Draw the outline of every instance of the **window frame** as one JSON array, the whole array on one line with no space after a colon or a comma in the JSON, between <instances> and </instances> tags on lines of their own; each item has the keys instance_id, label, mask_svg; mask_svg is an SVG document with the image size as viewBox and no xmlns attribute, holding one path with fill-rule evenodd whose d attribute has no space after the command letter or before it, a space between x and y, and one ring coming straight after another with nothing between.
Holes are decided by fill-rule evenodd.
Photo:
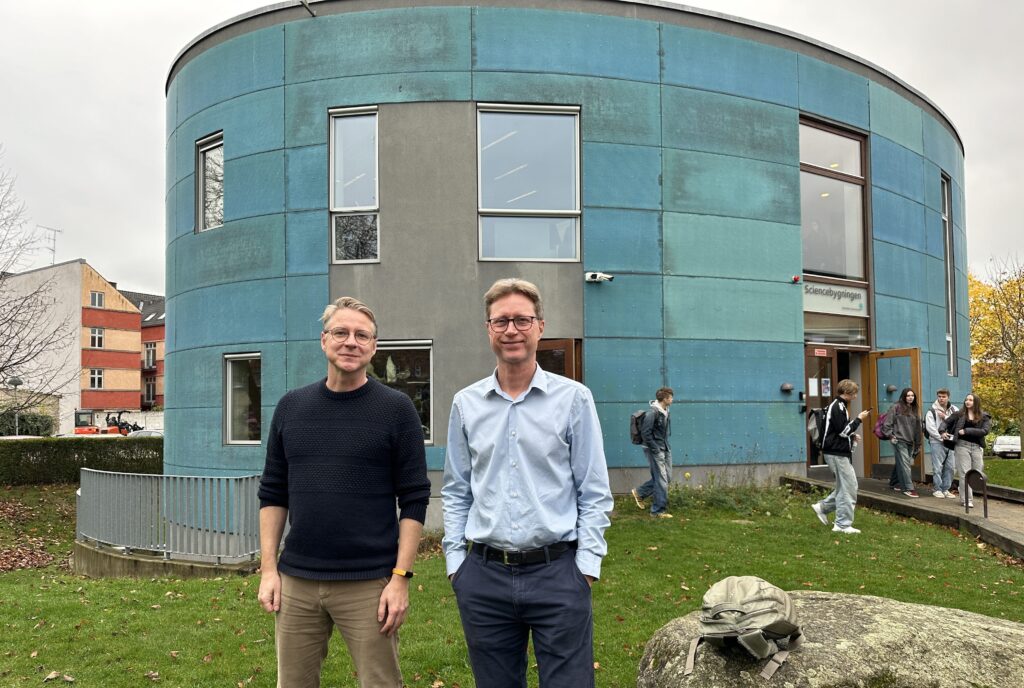
<instances>
[{"instance_id":1,"label":"window frame","mask_svg":"<svg viewBox=\"0 0 1024 688\"><path fill-rule=\"evenodd\" d=\"M156 342L143 342L144 350L144 368L148 369L156 367Z\"/></svg>"},{"instance_id":2,"label":"window frame","mask_svg":"<svg viewBox=\"0 0 1024 688\"><path fill-rule=\"evenodd\" d=\"M958 353L956 331L956 304L955 245L954 228L952 220L952 178L944 172L940 171L940 182L941 204L940 214L943 231L944 261L945 321L945 337L947 365L947 376L958 377Z\"/></svg>"},{"instance_id":3,"label":"window frame","mask_svg":"<svg viewBox=\"0 0 1024 688\"><path fill-rule=\"evenodd\" d=\"M143 378L143 401L150 404L154 403L156 398L156 376L147 376Z\"/></svg>"},{"instance_id":4,"label":"window frame","mask_svg":"<svg viewBox=\"0 0 1024 688\"><path fill-rule=\"evenodd\" d=\"M330 260L332 265L367 264L381 263L380 180L380 150L379 107L374 106L343 107L329 108L328 113L328 224L330 251ZM376 204L372 206L336 206L334 176L335 153L337 149L337 143L335 139L335 120L345 117L374 115L374 175ZM335 218L342 216L363 216L372 214L376 219L376 258L370 258L346 260L337 258L337 251L335 227Z\"/></svg>"},{"instance_id":5,"label":"window frame","mask_svg":"<svg viewBox=\"0 0 1024 688\"><path fill-rule=\"evenodd\" d=\"M100 349L104 348L105 332L105 328L97 327L90 327L90 347L96 349Z\"/></svg>"},{"instance_id":6,"label":"window frame","mask_svg":"<svg viewBox=\"0 0 1024 688\"><path fill-rule=\"evenodd\" d=\"M428 378L430 389L430 411L428 420L430 433L430 438L424 438L424 446L431 446L435 444L436 427L435 422L435 395L434 357L433 353L434 345L433 340L425 339L415 339L413 340L390 340L378 341L375 355L385 351L404 350L426 350L428 354L429 367ZM392 389L387 383L382 381L381 383Z\"/></svg>"},{"instance_id":7,"label":"window frame","mask_svg":"<svg viewBox=\"0 0 1024 688\"><path fill-rule=\"evenodd\" d=\"M104 369L100 369L90 368L89 387L90 390L100 390L104 389Z\"/></svg>"},{"instance_id":8,"label":"window frame","mask_svg":"<svg viewBox=\"0 0 1024 688\"><path fill-rule=\"evenodd\" d=\"M868 153L868 139L866 133L837 127L823 122L801 116L797 127L805 126L854 141L859 144L861 175L857 175L833 170L804 162L798 149L799 172L811 174L841 182L860 186L862 261L863 278L839 276L807 271L802 259L801 272L812 281L829 282L835 280L862 287L869 287L871 271L870 226L869 186L868 172L870 168Z\"/></svg>"},{"instance_id":9,"label":"window frame","mask_svg":"<svg viewBox=\"0 0 1024 688\"><path fill-rule=\"evenodd\" d=\"M195 144L196 156L195 181L195 230L197 234L223 227L225 222L224 213L224 186L225 180L223 175L221 181L221 193L220 207L221 224L206 226L205 209L206 187L205 160L208 153L217 148L221 149L223 158L224 152L224 132L221 130L197 140Z\"/></svg>"},{"instance_id":10,"label":"window frame","mask_svg":"<svg viewBox=\"0 0 1024 688\"><path fill-rule=\"evenodd\" d=\"M582 107L575 105L544 105L501 103L478 103L476 114L477 212L478 228L478 260L482 262L532 262L555 263L582 263L582 230L581 159L582 153L580 120ZM481 118L488 113L538 114L572 115L574 120L574 210L517 210L485 208L483 204L482 153ZM570 258L500 257L485 256L483 251L484 243L483 229L484 219L490 217L508 217L572 219L574 224L575 257Z\"/></svg>"},{"instance_id":11,"label":"window frame","mask_svg":"<svg viewBox=\"0 0 1024 688\"><path fill-rule=\"evenodd\" d=\"M97 308L105 308L105 293L102 291L90 291L90 307Z\"/></svg>"},{"instance_id":12,"label":"window frame","mask_svg":"<svg viewBox=\"0 0 1024 688\"><path fill-rule=\"evenodd\" d=\"M260 414L260 434L262 438L262 352L242 352L244 353L223 354L223 371L222 389L223 395L222 414L222 431L223 435L222 442L225 446L258 446L262 445L262 439L256 440L237 440L232 438L231 433L232 404L230 391L233 380L231 373L233 361L244 360L261 360L259 387L261 394L260 404L256 405Z\"/></svg>"}]
</instances>

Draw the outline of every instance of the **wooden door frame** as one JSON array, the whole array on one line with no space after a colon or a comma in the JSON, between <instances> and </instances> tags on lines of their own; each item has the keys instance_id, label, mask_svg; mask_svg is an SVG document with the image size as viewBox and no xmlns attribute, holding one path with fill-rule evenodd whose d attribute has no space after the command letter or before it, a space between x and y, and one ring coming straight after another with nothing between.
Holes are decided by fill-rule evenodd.
<instances>
[{"instance_id":1,"label":"wooden door frame","mask_svg":"<svg viewBox=\"0 0 1024 688\"><path fill-rule=\"evenodd\" d=\"M917 399L922 400L920 358L921 348L911 348L880 350L874 350L867 352L865 373L862 388L862 407L876 403L878 398L876 381L877 377L877 363L878 359L909 357L911 370L911 387L917 394ZM873 428L878 416L888 410L875 408L869 416L862 433L864 440L865 477L874 477L874 466L880 463L880 440L873 434ZM911 471L917 469L919 481L924 481L926 474L924 458L924 444L922 439L921 447L915 456Z\"/></svg>"},{"instance_id":2,"label":"wooden door frame","mask_svg":"<svg viewBox=\"0 0 1024 688\"><path fill-rule=\"evenodd\" d=\"M565 354L564 359L566 366L565 377L583 383L582 339L561 338L561 339L541 339L538 343L538 351L555 350L563 350Z\"/></svg>"},{"instance_id":3,"label":"wooden door frame","mask_svg":"<svg viewBox=\"0 0 1024 688\"><path fill-rule=\"evenodd\" d=\"M818 343L805 343L804 362L804 384L806 385L808 378L808 360L812 358L828 358L831 362L831 376L832 384L830 400L836 397L836 386L838 374L838 349L833 345ZM808 468L814 466L824 466L824 462L816 464L810 463L814 452L808 435L805 441L806 456L805 461ZM806 414L811 408L811 399L805 386L803 404ZM826 349L826 356L817 356L812 353L816 349ZM828 406L824 404L823 408Z\"/></svg>"}]
</instances>

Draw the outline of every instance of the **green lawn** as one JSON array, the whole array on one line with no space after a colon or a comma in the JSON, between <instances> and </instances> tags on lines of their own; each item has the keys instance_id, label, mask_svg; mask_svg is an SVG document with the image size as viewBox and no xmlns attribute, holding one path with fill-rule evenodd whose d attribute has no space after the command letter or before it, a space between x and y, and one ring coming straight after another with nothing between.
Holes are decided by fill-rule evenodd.
<instances>
[{"instance_id":1,"label":"green lawn","mask_svg":"<svg viewBox=\"0 0 1024 688\"><path fill-rule=\"evenodd\" d=\"M993 457L985 457L985 472L990 484L1016 488L1024 490L1024 460L1018 459L1004 459Z\"/></svg>"},{"instance_id":2,"label":"green lawn","mask_svg":"<svg viewBox=\"0 0 1024 688\"><path fill-rule=\"evenodd\" d=\"M907 601L955 607L1024 622L1022 565L950 530L859 508L856 516L863 535L838 537L819 523L809 508L810 496L781 489L683 489L672 494L673 520L652 520L627 500L619 500L608 535L610 552L605 561L602 579L594 588L597 685L612 688L635 685L635 671L646 641L662 624L696 608L706 587L726 575L757 574L786 589L814 589L880 595ZM150 685L153 676L166 686L275 686L272 618L260 612L255 598L258 578L233 576L214 580L89 580L71 574L64 565L73 532L73 487L0 489L0 550L49 551L56 561L44 567L0 573L0 686L38 685L52 670L75 678L75 686L120 687ZM410 617L402 632L401 653L408 686L472 687L456 605L435 548L418 562ZM341 643L335 639L324 675L324 687L356 686Z\"/></svg>"}]
</instances>

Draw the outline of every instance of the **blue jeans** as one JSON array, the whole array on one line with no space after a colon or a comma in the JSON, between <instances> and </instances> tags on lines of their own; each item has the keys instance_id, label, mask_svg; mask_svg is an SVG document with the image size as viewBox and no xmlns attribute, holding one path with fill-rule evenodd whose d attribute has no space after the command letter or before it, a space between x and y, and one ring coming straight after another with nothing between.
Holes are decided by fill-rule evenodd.
<instances>
[{"instance_id":1,"label":"blue jeans","mask_svg":"<svg viewBox=\"0 0 1024 688\"><path fill-rule=\"evenodd\" d=\"M833 491L819 503L822 512L826 514L836 512L835 526L842 528L853 525L858 485L856 474L850 459L844 456L824 453L823 457L835 477L836 485Z\"/></svg>"},{"instance_id":2,"label":"blue jeans","mask_svg":"<svg viewBox=\"0 0 1024 688\"><path fill-rule=\"evenodd\" d=\"M942 441L929 438L933 471L933 485L935 491L945 492L950 490L953 477L955 461L954 451L944 446Z\"/></svg>"},{"instance_id":3,"label":"blue jeans","mask_svg":"<svg viewBox=\"0 0 1024 688\"><path fill-rule=\"evenodd\" d=\"M654 454L646 446L642 449L650 465L651 478L636 489L641 499L643 499L653 495L651 514L666 512L668 503L668 486L671 482L672 472L672 462L671 449L660 453L661 458Z\"/></svg>"},{"instance_id":4,"label":"blue jeans","mask_svg":"<svg viewBox=\"0 0 1024 688\"><path fill-rule=\"evenodd\" d=\"M890 486L895 487L900 487L902 491L909 491L913 490L913 486L911 474L913 458L911 454L912 446L904 441L897 440L893 442L894 448L894 464L892 474L890 478Z\"/></svg>"},{"instance_id":5,"label":"blue jeans","mask_svg":"<svg viewBox=\"0 0 1024 688\"><path fill-rule=\"evenodd\" d=\"M593 661L593 621L591 592L588 582L575 563L575 551L569 550L552 562L523 565L505 565L499 560L486 561L476 553L470 553L455 574L452 581L476 684L479 688L527 688L527 643L532 633L540 685L544 688L593 688L595 681Z\"/></svg>"}]
</instances>

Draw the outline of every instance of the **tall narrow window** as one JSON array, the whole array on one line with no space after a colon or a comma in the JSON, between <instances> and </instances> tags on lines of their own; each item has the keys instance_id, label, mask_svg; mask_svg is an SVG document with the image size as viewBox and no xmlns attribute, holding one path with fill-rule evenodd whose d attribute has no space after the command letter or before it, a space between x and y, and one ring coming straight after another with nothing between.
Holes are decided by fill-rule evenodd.
<instances>
[{"instance_id":1,"label":"tall narrow window","mask_svg":"<svg viewBox=\"0 0 1024 688\"><path fill-rule=\"evenodd\" d=\"M958 371L957 360L956 327L955 271L953 226L951 218L951 186L950 179L943 174L940 178L941 190L941 212L944 247L945 299L945 334L947 365L947 371L950 376L956 376Z\"/></svg>"},{"instance_id":2,"label":"tall narrow window","mask_svg":"<svg viewBox=\"0 0 1024 688\"><path fill-rule=\"evenodd\" d=\"M144 368L152 368L156 366L156 342L146 342L144 346L145 348L145 353Z\"/></svg>"},{"instance_id":3,"label":"tall narrow window","mask_svg":"<svg viewBox=\"0 0 1024 688\"><path fill-rule=\"evenodd\" d=\"M197 158L196 181L197 215L196 224L198 232L222 226L224 222L224 149L223 132L219 132L196 142Z\"/></svg>"},{"instance_id":4,"label":"tall narrow window","mask_svg":"<svg viewBox=\"0 0 1024 688\"><path fill-rule=\"evenodd\" d=\"M333 263L374 262L379 261L379 216L377 154L377 114L375 109L362 108L331 111L330 205L331 211L331 240Z\"/></svg>"},{"instance_id":5,"label":"tall narrow window","mask_svg":"<svg viewBox=\"0 0 1024 688\"><path fill-rule=\"evenodd\" d=\"M90 291L90 306L97 308L103 308L105 303L104 292L98 291Z\"/></svg>"},{"instance_id":6,"label":"tall narrow window","mask_svg":"<svg viewBox=\"0 0 1024 688\"><path fill-rule=\"evenodd\" d=\"M259 444L261 439L261 359L258 353L225 355L224 429L225 444Z\"/></svg>"},{"instance_id":7,"label":"tall narrow window","mask_svg":"<svg viewBox=\"0 0 1024 688\"><path fill-rule=\"evenodd\" d=\"M144 381L144 403L151 404L155 401L156 395L156 381L155 377L146 377Z\"/></svg>"},{"instance_id":8,"label":"tall narrow window","mask_svg":"<svg viewBox=\"0 0 1024 688\"><path fill-rule=\"evenodd\" d=\"M479 232L479 257L484 260L535 261L576 261L580 260L579 241L580 202L579 183L579 108L484 105L478 110Z\"/></svg>"},{"instance_id":9,"label":"tall narrow window","mask_svg":"<svg viewBox=\"0 0 1024 688\"><path fill-rule=\"evenodd\" d=\"M862 162L863 140L853 135L802 122L799 127L803 264L804 273L823 276L863 281L866 275L864 243L864 193L865 181Z\"/></svg>"},{"instance_id":10,"label":"tall narrow window","mask_svg":"<svg viewBox=\"0 0 1024 688\"><path fill-rule=\"evenodd\" d=\"M104 344L104 328L90 328L90 347L95 348L103 348Z\"/></svg>"},{"instance_id":11,"label":"tall narrow window","mask_svg":"<svg viewBox=\"0 0 1024 688\"><path fill-rule=\"evenodd\" d=\"M431 341L406 341L404 342L380 342L368 370L369 375L389 386L409 396L419 416L425 441L432 442L431 389L432 374L431 357Z\"/></svg>"},{"instance_id":12,"label":"tall narrow window","mask_svg":"<svg viewBox=\"0 0 1024 688\"><path fill-rule=\"evenodd\" d=\"M103 389L104 370L100 369L90 369L89 385L91 389Z\"/></svg>"}]
</instances>

